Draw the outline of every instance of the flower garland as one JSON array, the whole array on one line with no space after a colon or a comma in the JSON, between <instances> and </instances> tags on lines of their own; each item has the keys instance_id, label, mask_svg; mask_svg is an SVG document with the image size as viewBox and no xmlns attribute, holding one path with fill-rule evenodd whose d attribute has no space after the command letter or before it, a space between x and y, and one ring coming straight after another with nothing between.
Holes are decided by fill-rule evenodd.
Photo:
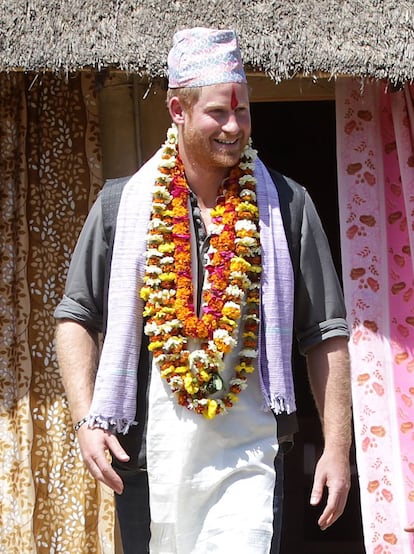
<instances>
[{"instance_id":1,"label":"flower garland","mask_svg":"<svg viewBox=\"0 0 414 554\"><path fill-rule=\"evenodd\" d=\"M256 181L253 174L256 151L246 145L238 166L232 170L215 208L211 210L212 221L211 236L203 295L203 306L200 318L195 311L191 267L191 244L188 202L189 189L184 173L184 168L178 153L178 129L173 125L168 132L154 187L151 217L148 236L144 282L140 294L145 302L144 317L148 317L144 332L150 337L149 347L163 377L177 397L178 403L210 419L227 411L238 399L238 394L246 387L247 374L253 371L257 350L259 318L259 284L261 268L261 255L258 225L258 210L255 191ZM243 344L233 378L229 381L227 391L220 374L224 366L223 359L225 354L231 352L236 343L235 335L241 319ZM200 340L199 348L190 353L187 341L192 338Z\"/></svg>"}]
</instances>

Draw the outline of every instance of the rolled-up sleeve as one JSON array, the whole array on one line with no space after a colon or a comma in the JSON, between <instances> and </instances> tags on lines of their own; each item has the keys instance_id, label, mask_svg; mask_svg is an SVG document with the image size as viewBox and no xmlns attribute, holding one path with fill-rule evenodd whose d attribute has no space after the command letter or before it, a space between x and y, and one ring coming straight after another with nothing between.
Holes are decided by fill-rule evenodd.
<instances>
[{"instance_id":1,"label":"rolled-up sleeve","mask_svg":"<svg viewBox=\"0 0 414 554\"><path fill-rule=\"evenodd\" d=\"M106 284L106 273L108 246L103 229L102 212L100 197L99 196L90 211L80 234L72 257L67 276L64 295L55 310L54 315L56 319L68 319L78 322L93 331L101 332L103 324L103 307Z\"/></svg>"},{"instance_id":2,"label":"rolled-up sleeve","mask_svg":"<svg viewBox=\"0 0 414 554\"><path fill-rule=\"evenodd\" d=\"M294 320L295 332L300 352L304 354L313 346L326 339L337 336L349 337L349 330L346 318L346 312L342 290L332 258L328 241L315 207L308 193L305 193L304 211L302 221L299 271L296 279L295 300L295 315Z\"/></svg>"}]
</instances>

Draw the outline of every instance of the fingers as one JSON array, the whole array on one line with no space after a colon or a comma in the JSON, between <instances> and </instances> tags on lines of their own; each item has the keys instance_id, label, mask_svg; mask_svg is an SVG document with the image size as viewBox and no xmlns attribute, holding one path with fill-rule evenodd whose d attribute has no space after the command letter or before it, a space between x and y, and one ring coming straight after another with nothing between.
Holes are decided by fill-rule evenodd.
<instances>
[{"instance_id":1,"label":"fingers","mask_svg":"<svg viewBox=\"0 0 414 554\"><path fill-rule=\"evenodd\" d=\"M107 440L107 444L108 448L114 457L115 456L120 462L127 462L130 458L129 456L122 447L119 442L116 436L110 433L106 433Z\"/></svg>"},{"instance_id":2,"label":"fingers","mask_svg":"<svg viewBox=\"0 0 414 554\"><path fill-rule=\"evenodd\" d=\"M316 483L316 478L312 489L310 500L310 504L315 507L321 501L323 493L323 487L319 487L319 483Z\"/></svg>"},{"instance_id":3,"label":"fingers","mask_svg":"<svg viewBox=\"0 0 414 554\"><path fill-rule=\"evenodd\" d=\"M120 495L123 491L123 484L122 480L112 467L108 459L107 452L109 451L119 460L125 462L129 460L129 457L120 444L116 436L109 432L98 428L92 429L84 427L79 430L78 437L84 462L93 477L106 485Z\"/></svg>"},{"instance_id":4,"label":"fingers","mask_svg":"<svg viewBox=\"0 0 414 554\"><path fill-rule=\"evenodd\" d=\"M334 492L330 490L328 495L328 499L325 508L318 521L318 524L321 530L325 530L333 524L342 514L345 508L348 494L348 490L340 492Z\"/></svg>"},{"instance_id":5,"label":"fingers","mask_svg":"<svg viewBox=\"0 0 414 554\"><path fill-rule=\"evenodd\" d=\"M89 471L94 478L99 481L103 483L120 495L123 491L123 483L120 477L114 470L108 461L105 455L101 456L97 455L96 457L85 458L84 461L87 466Z\"/></svg>"},{"instance_id":6,"label":"fingers","mask_svg":"<svg viewBox=\"0 0 414 554\"><path fill-rule=\"evenodd\" d=\"M346 505L350 484L349 463L327 463L322 457L317 466L315 472L315 477L310 499L310 503L313 507L321 502L325 485L328 489L328 495L326 505L318 521L321 530L325 530L335 522L342 514Z\"/></svg>"}]
</instances>

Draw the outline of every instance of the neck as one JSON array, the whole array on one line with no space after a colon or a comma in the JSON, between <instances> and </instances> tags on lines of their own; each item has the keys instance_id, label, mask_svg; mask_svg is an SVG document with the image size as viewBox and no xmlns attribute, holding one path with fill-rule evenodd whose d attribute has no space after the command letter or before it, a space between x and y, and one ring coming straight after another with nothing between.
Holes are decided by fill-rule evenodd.
<instances>
[{"instance_id":1,"label":"neck","mask_svg":"<svg viewBox=\"0 0 414 554\"><path fill-rule=\"evenodd\" d=\"M197 197L200 208L213 208L216 204L217 197L220 186L227 175L224 175L217 178L214 176L207 175L202 172L198 172L194 175L186 170L186 176L189 187Z\"/></svg>"},{"instance_id":2,"label":"neck","mask_svg":"<svg viewBox=\"0 0 414 554\"><path fill-rule=\"evenodd\" d=\"M231 168L221 167L212 167L208 165L204 166L197 163L184 151L180 149L180 154L184 167L187 182L190 188L197 197L200 208L210 208L215 207L218 191L223 181L230 173Z\"/></svg>"},{"instance_id":3,"label":"neck","mask_svg":"<svg viewBox=\"0 0 414 554\"><path fill-rule=\"evenodd\" d=\"M200 207L213 208L216 204L216 200L220 186L225 178L229 175L231 169L224 168L218 171L209 170L203 167L195 166L183 159L184 168L187 181L190 188L197 197Z\"/></svg>"}]
</instances>

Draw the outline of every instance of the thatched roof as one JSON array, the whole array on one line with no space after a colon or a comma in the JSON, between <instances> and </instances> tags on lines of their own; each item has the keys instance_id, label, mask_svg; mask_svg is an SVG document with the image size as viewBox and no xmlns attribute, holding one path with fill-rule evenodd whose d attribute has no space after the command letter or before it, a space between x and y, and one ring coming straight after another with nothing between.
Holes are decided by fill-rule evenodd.
<instances>
[{"instance_id":1,"label":"thatched roof","mask_svg":"<svg viewBox=\"0 0 414 554\"><path fill-rule=\"evenodd\" d=\"M301 73L308 75L321 72L331 75L348 74L390 79L396 83L414 79L414 0L164 0L7 0L1 2L0 25L0 71L18 70L37 71L51 70L68 72L88 68L118 68L155 78L164 76L166 58L174 31L180 28L199 25L234 29L238 32L245 62L249 68L265 72L277 81Z\"/></svg>"}]
</instances>

